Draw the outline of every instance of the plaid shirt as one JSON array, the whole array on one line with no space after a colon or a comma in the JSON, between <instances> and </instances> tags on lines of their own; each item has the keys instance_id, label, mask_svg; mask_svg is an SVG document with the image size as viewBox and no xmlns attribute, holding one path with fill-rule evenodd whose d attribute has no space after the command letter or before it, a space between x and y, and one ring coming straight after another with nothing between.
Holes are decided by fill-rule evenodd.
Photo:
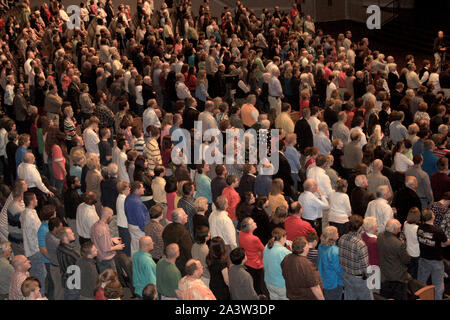
<instances>
[{"instance_id":1,"label":"plaid shirt","mask_svg":"<svg viewBox=\"0 0 450 320\"><path fill-rule=\"evenodd\" d=\"M347 273L356 276L360 275L365 274L369 263L368 250L366 245L360 236L360 235L354 232L350 232L344 235L340 238L338 243L340 248L339 253L339 259L341 268Z\"/></svg>"}]
</instances>

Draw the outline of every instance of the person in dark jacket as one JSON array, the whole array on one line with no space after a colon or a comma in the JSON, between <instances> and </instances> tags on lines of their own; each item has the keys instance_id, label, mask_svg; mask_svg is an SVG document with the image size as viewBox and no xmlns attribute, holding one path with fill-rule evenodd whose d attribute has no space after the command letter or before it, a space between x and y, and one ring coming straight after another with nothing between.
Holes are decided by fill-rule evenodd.
<instances>
[{"instance_id":1,"label":"person in dark jacket","mask_svg":"<svg viewBox=\"0 0 450 320\"><path fill-rule=\"evenodd\" d=\"M254 288L252 276L246 271L245 264L247 260L246 254L243 248L238 247L231 251L230 255L230 259L232 263L228 271L229 275L229 289L232 300L260 300Z\"/></svg>"},{"instance_id":2,"label":"person in dark jacket","mask_svg":"<svg viewBox=\"0 0 450 320\"><path fill-rule=\"evenodd\" d=\"M193 98L186 98L185 101L185 105L186 105L185 109L183 113L183 125L182 123L183 128L189 131L190 132L194 127L194 122L197 121L200 113L196 108L197 107L197 103L195 99Z\"/></svg>"},{"instance_id":3,"label":"person in dark jacket","mask_svg":"<svg viewBox=\"0 0 450 320\"><path fill-rule=\"evenodd\" d=\"M117 186L118 178L117 180L118 172L118 165L112 163L107 166L106 171L106 175L101 182L101 202L103 207L108 207L112 209L115 215L116 213L116 203L118 195ZM142 180L137 179L141 182Z\"/></svg>"},{"instance_id":4,"label":"person in dark jacket","mask_svg":"<svg viewBox=\"0 0 450 320\"><path fill-rule=\"evenodd\" d=\"M243 176L242 176L239 184L238 189L239 194L242 198L244 193L250 191L248 192L253 192L256 178L255 174L256 172L256 167L252 164L245 164L243 167Z\"/></svg>"},{"instance_id":5,"label":"person in dark jacket","mask_svg":"<svg viewBox=\"0 0 450 320\"><path fill-rule=\"evenodd\" d=\"M400 231L402 226L398 220L394 219L390 219L387 221L385 231L378 235L377 242L380 258L381 280L381 295L388 299L392 298L396 300L407 300L407 284L412 277L408 272L408 265L411 258L407 252L406 246L397 236Z\"/></svg>"},{"instance_id":6,"label":"person in dark jacket","mask_svg":"<svg viewBox=\"0 0 450 320\"><path fill-rule=\"evenodd\" d=\"M221 164L217 164L215 168L216 177L212 179L211 183L212 201L215 202L217 198L221 195L223 190L227 185L225 177L227 176L227 170L225 165Z\"/></svg>"},{"instance_id":7,"label":"person in dark jacket","mask_svg":"<svg viewBox=\"0 0 450 320\"><path fill-rule=\"evenodd\" d=\"M94 300L94 291L96 283L98 277L98 273L95 258L97 255L97 249L94 244L90 240L82 245L80 250L81 256L77 261L76 264L80 269L81 281L80 296L80 300Z\"/></svg>"},{"instance_id":8,"label":"person in dark jacket","mask_svg":"<svg viewBox=\"0 0 450 320\"><path fill-rule=\"evenodd\" d=\"M62 282L64 289L64 300L78 300L80 296L80 289L72 289L68 287L69 281L68 282L71 272L68 272L68 268L76 264L77 260L80 258L80 254L76 251L74 247L71 243L75 240L75 235L70 227L65 227L58 233L58 237L61 241L57 249L57 257L61 275L62 275Z\"/></svg>"},{"instance_id":9,"label":"person in dark jacket","mask_svg":"<svg viewBox=\"0 0 450 320\"><path fill-rule=\"evenodd\" d=\"M406 220L408 213L411 208L416 207L420 210L422 210L422 207L420 199L416 192L418 185L417 178L414 176L406 176L405 181L405 187L397 191L394 196L391 206L396 208L397 212L396 216L399 221L403 225Z\"/></svg>"},{"instance_id":10,"label":"person in dark jacket","mask_svg":"<svg viewBox=\"0 0 450 320\"><path fill-rule=\"evenodd\" d=\"M295 125L294 132L297 136L297 149L304 155L304 150L308 147L313 147L313 134L310 126L307 120L310 116L310 108L303 108L302 113L302 118L297 121Z\"/></svg>"},{"instance_id":11,"label":"person in dark jacket","mask_svg":"<svg viewBox=\"0 0 450 320\"><path fill-rule=\"evenodd\" d=\"M164 243L164 247L167 247L169 244L174 243L178 244L180 251L180 255L176 261L176 265L181 272L182 276L186 276L185 265L188 260L192 258L191 250L193 243L191 236L185 225L187 222L188 217L182 208L176 208L172 213L172 223L166 226L163 231L162 236Z\"/></svg>"},{"instance_id":12,"label":"person in dark jacket","mask_svg":"<svg viewBox=\"0 0 450 320\"><path fill-rule=\"evenodd\" d=\"M352 213L364 217L369 202L375 199L374 195L371 192L367 191L368 181L366 175L358 175L355 179L355 183L356 187L352 189L350 199L352 209Z\"/></svg>"}]
</instances>

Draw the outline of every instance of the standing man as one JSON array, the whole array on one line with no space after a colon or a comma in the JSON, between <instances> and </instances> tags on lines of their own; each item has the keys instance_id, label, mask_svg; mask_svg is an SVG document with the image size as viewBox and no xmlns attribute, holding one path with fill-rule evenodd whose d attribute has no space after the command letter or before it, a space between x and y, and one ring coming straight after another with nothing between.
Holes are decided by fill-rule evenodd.
<instances>
[{"instance_id":1,"label":"standing man","mask_svg":"<svg viewBox=\"0 0 450 320\"><path fill-rule=\"evenodd\" d=\"M441 69L444 64L445 60L445 56L447 48L444 39L444 34L443 30L438 32L438 37L434 40L433 53L434 51L435 65L436 69L442 71L442 69Z\"/></svg>"},{"instance_id":2,"label":"standing man","mask_svg":"<svg viewBox=\"0 0 450 320\"><path fill-rule=\"evenodd\" d=\"M386 225L386 231L385 231L378 235L377 242L379 252L381 273L381 295L388 299L392 298L396 300L407 300L407 284L411 277L408 272L408 265L411 259L406 249L406 245L397 237L403 227L397 219L389 219Z\"/></svg>"},{"instance_id":3,"label":"standing man","mask_svg":"<svg viewBox=\"0 0 450 320\"><path fill-rule=\"evenodd\" d=\"M80 288L74 288L74 283L70 283L69 278L73 273L73 269L68 267L74 266L81 255L77 252L72 244L73 241L75 241L75 236L71 228L67 227L63 227L58 234L58 238L60 239L60 243L57 249L57 256L58 262L60 269L62 285L64 289L64 300L78 300L80 296Z\"/></svg>"},{"instance_id":4,"label":"standing man","mask_svg":"<svg viewBox=\"0 0 450 320\"><path fill-rule=\"evenodd\" d=\"M98 277L97 266L95 260L98 252L96 246L90 241L83 243L80 250L81 256L77 261L76 265L80 268L80 275L81 277L80 282L81 286L80 291L80 300L94 300L94 295L95 285Z\"/></svg>"},{"instance_id":5,"label":"standing man","mask_svg":"<svg viewBox=\"0 0 450 320\"><path fill-rule=\"evenodd\" d=\"M156 279L157 291L161 296L161 300L177 300L176 291L178 288L178 284L181 279L181 273L177 267L175 263L180 254L179 246L175 242L167 246L165 250L165 256L161 259L159 261L156 266Z\"/></svg>"},{"instance_id":6,"label":"standing man","mask_svg":"<svg viewBox=\"0 0 450 320\"><path fill-rule=\"evenodd\" d=\"M153 242L151 236L144 236L139 239L139 250L133 254L132 260L132 264L133 284L135 288L135 293L140 297L142 297L142 292L145 287L149 284L156 285L156 265L153 259L151 254L149 253L153 248Z\"/></svg>"},{"instance_id":7,"label":"standing man","mask_svg":"<svg viewBox=\"0 0 450 320\"><path fill-rule=\"evenodd\" d=\"M388 186L384 185L378 187L376 193L376 199L369 202L365 215L366 218L372 216L376 217L379 228L379 232L384 232L386 224L388 220L394 218L394 213L392 207L389 205L388 200L391 196L390 190L389 190Z\"/></svg>"},{"instance_id":8,"label":"standing man","mask_svg":"<svg viewBox=\"0 0 450 320\"><path fill-rule=\"evenodd\" d=\"M303 219L311 224L311 225L316 231L320 238L322 231L322 222L323 210L329 210L329 205L328 201L325 196L321 191L317 183L314 179L308 179L303 183L304 192L299 196L298 201L302 204L303 208Z\"/></svg>"},{"instance_id":9,"label":"standing man","mask_svg":"<svg viewBox=\"0 0 450 320\"><path fill-rule=\"evenodd\" d=\"M284 97L282 87L280 82L278 78L280 75L280 71L278 67L274 66L271 71L272 74L268 84L269 96L268 100L270 105L270 109L276 109L276 111L277 117L281 112L281 99Z\"/></svg>"},{"instance_id":10,"label":"standing man","mask_svg":"<svg viewBox=\"0 0 450 320\"><path fill-rule=\"evenodd\" d=\"M367 286L367 269L369 265L368 249L360 235L363 223L363 218L358 215L352 215L349 219L349 232L341 237L338 242L339 249L339 259L340 265L343 271L344 295L344 300L373 300L373 296L372 293Z\"/></svg>"},{"instance_id":11,"label":"standing man","mask_svg":"<svg viewBox=\"0 0 450 320\"><path fill-rule=\"evenodd\" d=\"M139 241L145 234L145 225L150 219L147 207L145 206L140 197L144 194L145 190L142 182L138 181L134 181L130 186L130 193L125 200L125 206L124 204L125 211L126 217L127 215L128 227L131 238L131 257L138 249L139 245Z\"/></svg>"},{"instance_id":12,"label":"standing man","mask_svg":"<svg viewBox=\"0 0 450 320\"><path fill-rule=\"evenodd\" d=\"M373 194L367 190L368 186L368 180L366 175L359 175L355 177L355 188L351 192L350 200L352 209L352 214L357 214L364 218L369 202L375 199Z\"/></svg>"},{"instance_id":13,"label":"standing man","mask_svg":"<svg viewBox=\"0 0 450 320\"><path fill-rule=\"evenodd\" d=\"M112 238L110 232L109 225L113 218L113 212L111 208L107 207L103 207L101 211L101 215L100 219L91 227L90 236L91 234L91 240L97 249L97 265L100 273L107 269L112 269L117 271L115 265L114 258L116 255L116 251L124 249L124 245L119 238Z\"/></svg>"},{"instance_id":14,"label":"standing man","mask_svg":"<svg viewBox=\"0 0 450 320\"><path fill-rule=\"evenodd\" d=\"M64 293L62 284L61 279L61 274L58 261L57 254L57 249L60 243L60 239L57 237L58 233L62 230L63 226L61 220L58 218L51 218L48 223L49 232L47 233L45 241L46 247L50 262L50 276L54 286L54 296L48 298L54 298L54 300L64 300Z\"/></svg>"},{"instance_id":15,"label":"standing man","mask_svg":"<svg viewBox=\"0 0 450 320\"><path fill-rule=\"evenodd\" d=\"M23 199L26 208L22 214L21 213L20 219L22 230L24 246L25 255L29 259L31 264L30 275L35 277L41 282L41 292L45 293L45 287L46 269L40 253L38 239L38 231L42 221L39 218L35 209L38 205L38 201L36 195L30 191L24 193Z\"/></svg>"},{"instance_id":16,"label":"standing man","mask_svg":"<svg viewBox=\"0 0 450 320\"><path fill-rule=\"evenodd\" d=\"M9 288L9 300L22 300L23 296L21 290L21 286L25 279L29 277L29 270L31 266L29 259L23 255L16 255L12 260L12 264L14 271L10 277Z\"/></svg>"},{"instance_id":17,"label":"standing man","mask_svg":"<svg viewBox=\"0 0 450 320\"><path fill-rule=\"evenodd\" d=\"M14 267L11 265L10 260L12 249L10 243L5 241L6 242L0 242L0 300L5 300L8 298L8 294L11 275L14 273Z\"/></svg>"},{"instance_id":18,"label":"standing man","mask_svg":"<svg viewBox=\"0 0 450 320\"><path fill-rule=\"evenodd\" d=\"M435 216L431 210L425 209L422 214L423 224L419 226L417 233L418 241L419 241L420 255L418 271L418 280L426 284L428 279L431 276L432 283L435 287L435 300L442 300L445 287L444 286L444 277L445 271L442 253L442 247L450 246L450 240L445 234L443 230L434 226Z\"/></svg>"}]
</instances>

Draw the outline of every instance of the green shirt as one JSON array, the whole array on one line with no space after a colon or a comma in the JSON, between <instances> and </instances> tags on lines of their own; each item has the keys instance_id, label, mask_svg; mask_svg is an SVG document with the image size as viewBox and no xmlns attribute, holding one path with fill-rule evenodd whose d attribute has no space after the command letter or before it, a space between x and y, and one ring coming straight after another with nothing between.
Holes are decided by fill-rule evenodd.
<instances>
[{"instance_id":1,"label":"green shirt","mask_svg":"<svg viewBox=\"0 0 450 320\"><path fill-rule=\"evenodd\" d=\"M178 287L178 283L181 278L181 274L176 265L168 261L163 257L158 263L156 267L156 276L157 290L159 294L168 297L173 298L177 298L175 291Z\"/></svg>"},{"instance_id":2,"label":"green shirt","mask_svg":"<svg viewBox=\"0 0 450 320\"><path fill-rule=\"evenodd\" d=\"M145 287L149 284L156 285L156 265L150 253L141 251L137 251L132 258L133 284L135 288L135 293L142 297L142 292Z\"/></svg>"}]
</instances>

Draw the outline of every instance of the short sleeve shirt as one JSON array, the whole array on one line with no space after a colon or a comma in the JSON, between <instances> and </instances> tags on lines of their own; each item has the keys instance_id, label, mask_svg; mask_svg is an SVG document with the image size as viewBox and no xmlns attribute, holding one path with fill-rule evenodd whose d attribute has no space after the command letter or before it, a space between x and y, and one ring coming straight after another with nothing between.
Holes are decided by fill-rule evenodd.
<instances>
[{"instance_id":1,"label":"short sleeve shirt","mask_svg":"<svg viewBox=\"0 0 450 320\"><path fill-rule=\"evenodd\" d=\"M55 179L58 180L64 180L64 175L63 171L59 165L55 162L59 162L64 168L65 164L65 159L63 155L61 147L56 144L54 144L51 150L52 150L52 160L53 158L52 164L53 174Z\"/></svg>"}]
</instances>

